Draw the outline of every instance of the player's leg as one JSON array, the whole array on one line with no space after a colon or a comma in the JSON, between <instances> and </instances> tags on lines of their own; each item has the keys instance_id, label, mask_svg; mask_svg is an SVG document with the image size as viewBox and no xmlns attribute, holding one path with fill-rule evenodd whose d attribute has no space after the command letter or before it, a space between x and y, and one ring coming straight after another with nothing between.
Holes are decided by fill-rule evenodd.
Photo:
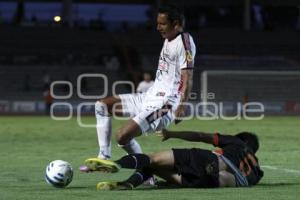
<instances>
[{"instance_id":1,"label":"player's leg","mask_svg":"<svg viewBox=\"0 0 300 200\"><path fill-rule=\"evenodd\" d=\"M138 110L137 110L141 98L142 98L140 94L126 94L122 95L110 97L97 101L95 105L95 113L97 121L97 132L99 147L99 153L98 158L102 159L106 159L110 158L111 154L111 115L125 116L128 115L133 117ZM129 153L142 153L141 147L133 138L139 135L131 133L138 133L139 128L130 120L119 132L123 134L120 138L124 142L124 135L127 136L126 141L127 142L121 143L123 148ZM79 170L86 172L95 171L85 166L81 166Z\"/></svg>"},{"instance_id":2,"label":"player's leg","mask_svg":"<svg viewBox=\"0 0 300 200\"><path fill-rule=\"evenodd\" d=\"M134 138L140 135L141 135L141 131L139 127L134 121L130 119L125 125L118 130L116 137L118 145L124 149L128 154L137 153L142 153L142 150L139 144ZM122 105L122 115L125 116L133 117L139 114L141 110L144 94L138 93L134 94L127 94L119 95Z\"/></svg>"},{"instance_id":3,"label":"player's leg","mask_svg":"<svg viewBox=\"0 0 300 200\"><path fill-rule=\"evenodd\" d=\"M142 153L142 152L138 144L134 138L148 132L153 132L161 121L161 117L162 113L166 113L170 110L166 108L162 108L157 110L143 109L138 109L139 113L131 119L120 129L118 131L116 135L116 139L119 146L120 146L130 154L135 153ZM122 102L124 102L125 110L131 109L135 109L136 106L140 106L143 107L142 103L143 99L138 96L129 96L122 97ZM168 119L167 115L162 119ZM169 119L164 121L170 121Z\"/></svg>"},{"instance_id":4,"label":"player's leg","mask_svg":"<svg viewBox=\"0 0 300 200\"><path fill-rule=\"evenodd\" d=\"M134 169L136 163L133 162L136 162L143 163L144 165L148 165L149 161L148 157L146 155L142 154L142 150L138 151L139 144L138 144L134 138L140 136L142 133L140 127L134 120L130 119L118 132L116 136L117 141L118 145L122 147L128 154L129 155L125 156L118 161L116 161L116 164L121 167L126 168ZM150 176L142 176L142 180L143 180L141 183L148 180L154 182L154 179L151 174ZM127 186L132 186L130 183L124 182L124 184L116 184L115 186L123 187L124 185ZM140 175L139 173L132 176L135 181L137 176L139 179ZM97 186L98 189L102 187L100 182Z\"/></svg>"},{"instance_id":5,"label":"player's leg","mask_svg":"<svg viewBox=\"0 0 300 200\"><path fill-rule=\"evenodd\" d=\"M111 115L118 116L134 116L139 111L139 107L142 101L143 95L139 94L124 94L122 95L109 97L101 100L96 103L95 110L97 121L97 132L99 145L100 149L99 158L104 159L108 159L111 155ZM128 153L142 153L141 147L138 143L133 137L139 136L135 133L139 132L139 128L130 120L127 124L119 130L118 137L121 141L121 145L124 150ZM124 138L127 140L124 142Z\"/></svg>"},{"instance_id":6,"label":"player's leg","mask_svg":"<svg viewBox=\"0 0 300 200\"><path fill-rule=\"evenodd\" d=\"M131 148L136 145L138 145L139 146L135 139L133 138L140 136L142 133L140 127L134 120L130 119L128 122L119 129L116 135L116 140L119 146L121 146L126 152L130 154L135 153L142 153L142 151L136 151L136 148Z\"/></svg>"},{"instance_id":7,"label":"player's leg","mask_svg":"<svg viewBox=\"0 0 300 200\"><path fill-rule=\"evenodd\" d=\"M170 105L166 105L157 111L158 113L158 117L154 120L151 123L151 129L155 132L157 132L162 131L162 130L167 128L175 119L174 110L172 110L172 106Z\"/></svg>"},{"instance_id":8,"label":"player's leg","mask_svg":"<svg viewBox=\"0 0 300 200\"><path fill-rule=\"evenodd\" d=\"M120 95L121 101L122 99L123 112L134 110L135 114L133 118L128 121L118 132L116 136L117 142L126 152L130 154L137 153L142 153L140 146L134 138L148 132L154 132L158 128L166 127L172 122L173 118L172 112L171 110L172 106L166 104L159 108L160 105L157 106L158 109L154 109L151 107L147 109L144 109L143 101L144 101L142 94L136 94L134 95ZM160 99L157 104L163 104Z\"/></svg>"},{"instance_id":9,"label":"player's leg","mask_svg":"<svg viewBox=\"0 0 300 200\"><path fill-rule=\"evenodd\" d=\"M85 160L85 164L95 171L116 172L121 168L132 169L137 169L137 170L145 168L158 169L165 169L170 170L174 169L174 157L172 149L167 151L164 151L156 153L150 155L142 154L130 154L122 157L118 160L115 161L105 160L97 158L92 158Z\"/></svg>"},{"instance_id":10,"label":"player's leg","mask_svg":"<svg viewBox=\"0 0 300 200\"><path fill-rule=\"evenodd\" d=\"M119 145L123 147L129 154L138 153L142 153L142 151L130 151L134 146L136 150L137 149L138 149L135 144L139 144L135 141L134 137L136 137L148 132L153 132L156 128L158 124L163 124L159 122L161 122L162 120L158 119L165 115L164 122L170 122L171 118L167 114L170 110L170 106L165 106L160 109L150 111L149 109L146 110L142 109L140 113L137 115L131 120L123 127L120 129L117 135L117 141ZM143 183L145 185L154 185L155 181L154 176L152 176Z\"/></svg>"},{"instance_id":11,"label":"player's leg","mask_svg":"<svg viewBox=\"0 0 300 200\"><path fill-rule=\"evenodd\" d=\"M163 179L167 182L168 185L172 185L181 186L182 184L181 179L181 175L178 174L174 169L170 170L171 169L153 169L152 173L157 176Z\"/></svg>"},{"instance_id":12,"label":"player's leg","mask_svg":"<svg viewBox=\"0 0 300 200\"><path fill-rule=\"evenodd\" d=\"M177 174L174 170L158 169L160 170L156 170L153 174L152 172L149 173L144 170L134 172L127 180L118 182L111 181L103 182L99 182L97 185L97 189L100 190L130 190L137 187L154 174L166 180L167 186L171 186L176 187L181 186L181 176Z\"/></svg>"},{"instance_id":13,"label":"player's leg","mask_svg":"<svg viewBox=\"0 0 300 200\"><path fill-rule=\"evenodd\" d=\"M175 160L174 155L172 150L168 150L164 151L153 153L149 155L150 161L150 167L154 169L173 169L174 167Z\"/></svg>"},{"instance_id":14,"label":"player's leg","mask_svg":"<svg viewBox=\"0 0 300 200\"><path fill-rule=\"evenodd\" d=\"M171 150L167 150L148 155L144 154L132 154L124 156L118 160L114 161L120 168L133 169L141 169L145 168L158 169L168 169L170 170L174 168L174 158L173 151Z\"/></svg>"},{"instance_id":15,"label":"player's leg","mask_svg":"<svg viewBox=\"0 0 300 200\"><path fill-rule=\"evenodd\" d=\"M153 176L154 174L166 180L168 184L172 184L174 185L181 186L181 176L177 174L174 168L174 159L173 150L168 150L170 151L165 151L156 153L149 155L141 154L137 154L127 155L114 162L105 160L98 160L98 166L103 169L107 166L106 170L114 168L118 166L122 168L137 169L127 180L120 182L101 182L97 184L97 189L100 190L128 189L132 189L142 184L146 180Z\"/></svg>"},{"instance_id":16,"label":"player's leg","mask_svg":"<svg viewBox=\"0 0 300 200\"><path fill-rule=\"evenodd\" d=\"M122 107L120 98L113 96L111 97L105 98L100 100L95 103L95 114L97 122L96 128L97 132L98 141L99 147L99 152L98 157L102 159L107 159L111 157L111 131L112 133L111 114L115 114L119 115L122 110ZM116 109L114 109L113 110L114 104ZM113 111L116 110L116 112Z\"/></svg>"},{"instance_id":17,"label":"player's leg","mask_svg":"<svg viewBox=\"0 0 300 200\"><path fill-rule=\"evenodd\" d=\"M150 168L155 171L153 173L159 176L164 179L168 182L176 183L179 181L175 181L180 177L177 177L175 172L174 169L174 165L175 161L173 151L171 150L167 150L169 151L163 151L158 153L154 153L150 155L151 162L150 167Z\"/></svg>"},{"instance_id":18,"label":"player's leg","mask_svg":"<svg viewBox=\"0 0 300 200\"><path fill-rule=\"evenodd\" d=\"M181 181L181 176L177 174L175 170L173 168L172 170L168 169L158 169L148 168L144 168L134 172L129 178L124 181L116 182L99 182L97 185L97 189L100 190L123 190L125 189L130 190L139 186L154 175L154 174L160 177L166 181L166 184L163 185L175 187L182 186Z\"/></svg>"}]
</instances>

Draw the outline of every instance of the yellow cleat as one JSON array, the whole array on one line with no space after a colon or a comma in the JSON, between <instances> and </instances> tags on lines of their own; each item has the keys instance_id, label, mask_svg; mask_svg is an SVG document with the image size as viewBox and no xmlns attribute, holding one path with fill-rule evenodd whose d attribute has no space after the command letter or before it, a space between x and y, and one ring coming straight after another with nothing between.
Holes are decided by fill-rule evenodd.
<instances>
[{"instance_id":1,"label":"yellow cleat","mask_svg":"<svg viewBox=\"0 0 300 200\"><path fill-rule=\"evenodd\" d=\"M96 186L97 190L132 190L133 188L133 186L132 185L128 183L114 182L99 182Z\"/></svg>"},{"instance_id":2,"label":"yellow cleat","mask_svg":"<svg viewBox=\"0 0 300 200\"><path fill-rule=\"evenodd\" d=\"M91 158L86 160L85 159L85 164L90 171L95 171L111 173L115 173L119 171L120 169L120 168L117 163L114 162L109 160L104 160L97 158Z\"/></svg>"}]
</instances>

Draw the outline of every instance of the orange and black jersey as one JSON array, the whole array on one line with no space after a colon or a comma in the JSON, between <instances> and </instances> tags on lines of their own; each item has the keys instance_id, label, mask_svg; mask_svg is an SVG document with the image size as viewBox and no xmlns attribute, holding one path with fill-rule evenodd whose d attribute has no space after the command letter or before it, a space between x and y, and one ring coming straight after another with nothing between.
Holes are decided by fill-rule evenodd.
<instances>
[{"instance_id":1,"label":"orange and black jersey","mask_svg":"<svg viewBox=\"0 0 300 200\"><path fill-rule=\"evenodd\" d=\"M222 135L218 133L214 135L213 141L213 145L217 147L218 147L222 148L216 151L221 154L231 161L243 174L247 179L249 184L250 185L254 185L258 183L259 181L263 176L263 172L260 168L259 165L258 160L252 150L248 148L246 144L240 139L238 137L227 135Z\"/></svg>"}]
</instances>

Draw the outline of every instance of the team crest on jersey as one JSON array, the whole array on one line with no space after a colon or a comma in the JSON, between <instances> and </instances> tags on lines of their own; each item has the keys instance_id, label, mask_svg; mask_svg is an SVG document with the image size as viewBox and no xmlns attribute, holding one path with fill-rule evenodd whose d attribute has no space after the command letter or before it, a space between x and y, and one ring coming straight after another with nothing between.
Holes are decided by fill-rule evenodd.
<instances>
[{"instance_id":1,"label":"team crest on jersey","mask_svg":"<svg viewBox=\"0 0 300 200\"><path fill-rule=\"evenodd\" d=\"M168 72L168 67L169 69L168 65L168 62L167 62L165 57L163 57L166 55L164 54L163 53L164 56L161 56L160 57L159 62L158 69L162 71Z\"/></svg>"},{"instance_id":2,"label":"team crest on jersey","mask_svg":"<svg viewBox=\"0 0 300 200\"><path fill-rule=\"evenodd\" d=\"M186 56L187 62L192 62L193 61L192 52L189 50L186 51Z\"/></svg>"}]
</instances>

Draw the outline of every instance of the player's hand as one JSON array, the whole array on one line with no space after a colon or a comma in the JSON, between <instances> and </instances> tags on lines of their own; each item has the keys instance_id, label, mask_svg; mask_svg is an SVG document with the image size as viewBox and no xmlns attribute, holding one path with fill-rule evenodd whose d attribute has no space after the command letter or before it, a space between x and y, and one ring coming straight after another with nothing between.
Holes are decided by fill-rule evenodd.
<instances>
[{"instance_id":1,"label":"player's hand","mask_svg":"<svg viewBox=\"0 0 300 200\"><path fill-rule=\"evenodd\" d=\"M184 105L179 105L176 111L175 112L175 124L177 124L181 122L183 120L180 118L185 116L185 114Z\"/></svg>"},{"instance_id":2,"label":"player's hand","mask_svg":"<svg viewBox=\"0 0 300 200\"><path fill-rule=\"evenodd\" d=\"M169 139L170 138L168 134L168 131L166 129L162 129L164 130L160 131L158 135L161 137L162 137L162 142L163 142Z\"/></svg>"}]
</instances>

